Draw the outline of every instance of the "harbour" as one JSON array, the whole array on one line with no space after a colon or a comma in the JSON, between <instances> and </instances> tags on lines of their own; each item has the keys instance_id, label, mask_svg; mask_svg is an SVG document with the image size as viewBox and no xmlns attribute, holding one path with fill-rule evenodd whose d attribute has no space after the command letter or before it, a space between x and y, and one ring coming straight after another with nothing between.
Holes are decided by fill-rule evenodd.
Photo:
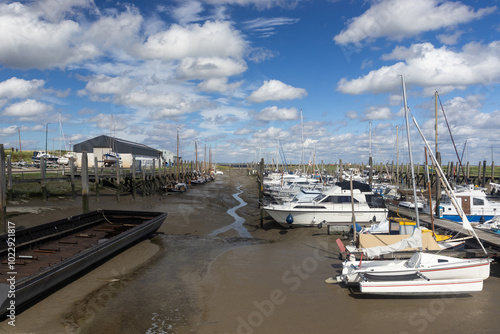
<instances>
[{"instance_id":1,"label":"harbour","mask_svg":"<svg viewBox=\"0 0 500 334\"><path fill-rule=\"evenodd\" d=\"M116 209L126 206L130 210L168 211L168 217L159 230L160 234L126 250L20 313L15 328L3 321L0 328L8 333L106 333L130 331L140 333L262 333L302 332L329 333L332 329L349 331L385 331L399 333L423 333L461 331L493 333L500 323L496 315L496 301L500 295L500 271L497 262L492 263L490 277L485 281L482 292L468 295L423 297L376 297L356 295L337 284L325 284L323 280L342 269L335 235L329 235L325 229L309 228L285 229L266 216L261 227L255 176L248 176L246 169L232 168L211 182L190 189L186 193L167 196L139 197L123 196L119 202L113 197L102 197L99 204ZM79 201L59 203L49 197L48 201L32 201L29 205L59 206L59 209L43 210L36 216L40 219L52 220L80 209ZM237 230L229 229L212 237L214 232L234 223L236 219L228 213L234 207L237 215L244 218L243 226L253 237L243 239ZM18 226L29 223L34 215L26 214L16 218ZM98 202L91 198L90 209L94 209ZM235 193L239 196L245 205L236 198Z\"/></svg>"}]
</instances>

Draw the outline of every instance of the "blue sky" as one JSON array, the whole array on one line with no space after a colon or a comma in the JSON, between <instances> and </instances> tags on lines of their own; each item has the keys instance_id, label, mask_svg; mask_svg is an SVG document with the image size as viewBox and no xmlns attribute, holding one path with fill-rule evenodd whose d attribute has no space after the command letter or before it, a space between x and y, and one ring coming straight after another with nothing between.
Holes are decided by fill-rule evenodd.
<instances>
[{"instance_id":1,"label":"blue sky","mask_svg":"<svg viewBox=\"0 0 500 334\"><path fill-rule=\"evenodd\" d=\"M434 91L438 92L459 153L474 165L481 161L500 160L500 110L498 88L500 76L500 25L498 1L369 0L184 0L156 1L44 0L40 1L0 1L0 142L6 146L18 148L20 131L23 149L44 149L47 129L49 149L59 149L99 135L106 134L175 152L176 132L180 128L181 154L187 160L194 159L194 143L212 148L218 162L246 162L274 158L278 139L288 162L299 163L303 152L307 162L314 154L317 162L368 162L370 151L375 163L396 161L397 137L401 162L407 161L400 75L405 76L409 107L433 148L435 133ZM457 160L441 109L438 115L439 149L445 162ZM422 139L412 130L413 151L416 163L424 160Z\"/></svg>"}]
</instances>

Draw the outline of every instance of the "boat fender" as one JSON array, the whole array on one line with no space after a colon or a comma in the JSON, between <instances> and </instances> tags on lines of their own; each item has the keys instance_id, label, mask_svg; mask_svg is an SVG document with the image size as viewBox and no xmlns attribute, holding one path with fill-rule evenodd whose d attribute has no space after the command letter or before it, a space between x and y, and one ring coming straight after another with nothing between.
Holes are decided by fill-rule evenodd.
<instances>
[{"instance_id":1,"label":"boat fender","mask_svg":"<svg viewBox=\"0 0 500 334\"><path fill-rule=\"evenodd\" d=\"M292 224L293 222L293 217L291 213L287 216L286 221L288 224Z\"/></svg>"}]
</instances>

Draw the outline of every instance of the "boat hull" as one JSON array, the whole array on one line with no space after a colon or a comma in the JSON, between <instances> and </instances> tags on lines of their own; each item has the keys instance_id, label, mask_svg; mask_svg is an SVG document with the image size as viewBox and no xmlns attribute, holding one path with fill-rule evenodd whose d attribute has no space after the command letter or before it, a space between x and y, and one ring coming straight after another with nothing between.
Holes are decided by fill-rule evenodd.
<instances>
[{"instance_id":1,"label":"boat hull","mask_svg":"<svg viewBox=\"0 0 500 334\"><path fill-rule=\"evenodd\" d=\"M155 232L161 226L167 215L166 213L141 212L129 211L113 211L103 210L103 214L108 217L115 216L127 217L128 220L133 219L134 215L144 217L150 218L140 224L109 239L92 246L68 258L50 266L42 270L37 273L21 279L16 282L15 297L15 302L16 310L24 306L30 301L65 282L109 257L140 240ZM1 300L0 317L7 315L7 308L11 302L3 292L9 289L8 284L0 283ZM71 217L71 221L80 219L83 221L94 218L91 215L98 215L96 210L96 212ZM57 226L57 221L46 225ZM29 243L23 243L23 247L30 247ZM26 229L19 232L27 232L31 229Z\"/></svg>"},{"instance_id":2,"label":"boat hull","mask_svg":"<svg viewBox=\"0 0 500 334\"><path fill-rule=\"evenodd\" d=\"M420 295L425 294L431 295L440 294L457 294L479 292L483 290L483 280L473 279L452 279L448 280L423 280L417 281L413 280L407 281L383 282L362 282L359 284L361 293L369 294L390 295L409 295L416 294Z\"/></svg>"},{"instance_id":3,"label":"boat hull","mask_svg":"<svg viewBox=\"0 0 500 334\"><path fill-rule=\"evenodd\" d=\"M264 208L269 215L278 223L285 227L298 226L315 226L322 222L330 224L348 225L352 224L352 211L348 210L336 210L326 211L319 210L303 211L293 210L295 211L286 210L268 209ZM383 208L364 211L355 211L355 216L357 224L364 224L373 223L373 218L374 216L376 221L380 221L387 217L388 210ZM290 214L293 220L290 224L287 220Z\"/></svg>"}]
</instances>

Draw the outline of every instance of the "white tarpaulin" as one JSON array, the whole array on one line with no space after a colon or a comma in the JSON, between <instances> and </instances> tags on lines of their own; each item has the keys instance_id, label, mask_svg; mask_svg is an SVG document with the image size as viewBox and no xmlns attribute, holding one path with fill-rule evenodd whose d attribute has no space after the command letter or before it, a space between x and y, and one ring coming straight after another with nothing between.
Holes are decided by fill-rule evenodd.
<instances>
[{"instance_id":1,"label":"white tarpaulin","mask_svg":"<svg viewBox=\"0 0 500 334\"><path fill-rule=\"evenodd\" d=\"M408 248L422 248L422 231L420 227L416 227L411 236L396 243L389 245L372 247L363 249L363 254L371 258L385 254L389 254L395 252L401 251Z\"/></svg>"}]
</instances>

